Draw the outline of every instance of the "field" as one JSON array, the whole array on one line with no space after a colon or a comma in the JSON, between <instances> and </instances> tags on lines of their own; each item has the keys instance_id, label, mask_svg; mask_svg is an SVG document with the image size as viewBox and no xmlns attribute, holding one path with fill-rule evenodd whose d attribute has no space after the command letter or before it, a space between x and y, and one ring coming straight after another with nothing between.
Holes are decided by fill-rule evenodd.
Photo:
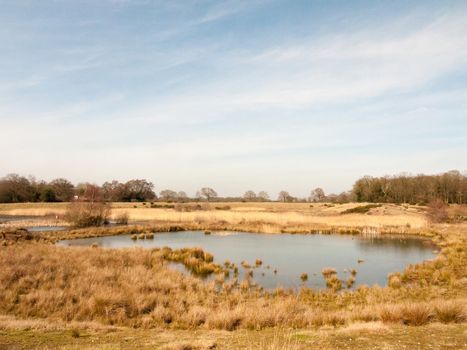
<instances>
[{"instance_id":1,"label":"field","mask_svg":"<svg viewBox=\"0 0 467 350\"><path fill-rule=\"evenodd\" d=\"M39 220L28 218L12 222L2 221L0 225L5 237L0 248L0 285L0 348L26 348L41 347L70 349L85 348L117 349L121 348L224 349L302 349L316 347L325 349L350 348L407 348L458 349L467 347L466 307L467 297L467 236L466 207L450 206L450 223L432 224L426 219L426 207L388 204L366 207L367 203L336 204L284 203L189 203L178 205L167 203L113 203L112 216L128 213L130 221L127 227L76 229L60 232L42 232L26 239L13 235L17 227L37 225L62 225L67 204L0 204L0 219L6 215L37 216ZM387 235L393 234L420 235L431 238L440 248L436 259L413 266L389 276L389 286L360 286L355 291L337 290L278 290L267 292L254 288L239 288L230 284L205 283L195 277L183 275L167 267L167 251L142 249L108 250L100 248L59 248L52 244L56 239L180 229L234 230L279 233L308 233L318 231L324 233Z\"/></svg>"}]
</instances>

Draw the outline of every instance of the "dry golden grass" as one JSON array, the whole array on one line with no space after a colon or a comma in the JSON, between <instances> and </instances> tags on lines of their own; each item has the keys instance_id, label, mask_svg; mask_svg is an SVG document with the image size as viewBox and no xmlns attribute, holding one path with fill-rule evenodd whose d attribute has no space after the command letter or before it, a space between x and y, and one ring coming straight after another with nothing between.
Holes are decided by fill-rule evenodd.
<instances>
[{"instance_id":1,"label":"dry golden grass","mask_svg":"<svg viewBox=\"0 0 467 350\"><path fill-rule=\"evenodd\" d=\"M318 204L298 203L277 203L218 203L204 204L212 210L203 210L184 212L166 208L151 208L147 205L128 203L112 203L112 216L115 220L127 214L130 221L146 221L169 222L177 224L191 223L196 222L202 224L217 222L235 225L248 222L263 226L265 231L277 232L290 227L300 227L312 229L335 227L358 228L368 227L373 229L392 228L404 232L411 229L419 230L425 228L427 224L425 216L421 207L405 207L388 204L371 210L366 215L356 214L341 215L342 211L362 205L361 203L352 203L328 206L322 203ZM23 204L0 204L0 213L6 215L30 215L34 216L55 215L63 216L66 209L66 203L27 203ZM228 210L217 210L214 208L228 205L232 208Z\"/></svg>"},{"instance_id":2,"label":"dry golden grass","mask_svg":"<svg viewBox=\"0 0 467 350\"><path fill-rule=\"evenodd\" d=\"M62 248L40 243L20 243L0 249L0 264L4 267L0 272L0 284L5 287L0 290L0 312L26 318L41 318L60 319L65 322L75 321L98 322L103 324L149 328L155 327L202 328L233 330L240 328L257 329L279 326L299 328L307 327L336 326L358 322L388 321L413 325L421 325L431 321L450 322L463 322L465 318L465 299L451 298L455 304L447 305L440 303L439 294L446 294L446 284L424 285L408 277L405 283L407 288L358 287L354 292L346 291L342 292L302 290L299 294L293 292L261 293L248 289L223 289L217 294L215 286L166 268L163 250L145 250L139 249L113 250L86 248ZM379 311L385 304L394 309ZM414 302L409 300L425 300Z\"/></svg>"},{"instance_id":3,"label":"dry golden grass","mask_svg":"<svg viewBox=\"0 0 467 350\"><path fill-rule=\"evenodd\" d=\"M257 330L273 327L306 328L341 327L356 324L382 322L387 325L402 324L418 326L433 322L462 323L466 321L467 279L467 224L444 224L427 226L419 207L404 207L389 205L376 208L377 213L339 215L354 204L329 207L321 204L307 205L303 204L255 203L250 204L230 203L231 210L179 212L169 209L132 208L130 204L114 204L114 215L119 215L120 211L128 212L131 220L147 219L150 225L84 229L62 232L48 232L37 235L39 241L10 243L0 247L0 313L28 319L44 319L65 322L84 322L142 328L188 329ZM49 243L61 238L89 237L127 233L148 237L148 232L193 229L214 231L224 229L263 232L307 232L321 227L328 232L348 233L348 227L357 227L356 232L403 232L429 236L438 244L440 252L436 259L408 267L405 271L390 276L388 288L360 286L354 290L341 290L341 283L330 268L329 278L330 290L313 290L260 292L251 285L251 280L247 278L237 286L225 282L220 273L211 284L166 268L168 261L182 261L199 269L212 262L212 255L198 252L194 261L192 256L171 256L167 250L144 250L140 249L110 250L95 248L58 248ZM47 206L33 205L28 206L0 206L1 213L20 211L23 216L29 210L43 213L61 209L60 205ZM368 226L379 228L369 231Z\"/></svg>"}]
</instances>

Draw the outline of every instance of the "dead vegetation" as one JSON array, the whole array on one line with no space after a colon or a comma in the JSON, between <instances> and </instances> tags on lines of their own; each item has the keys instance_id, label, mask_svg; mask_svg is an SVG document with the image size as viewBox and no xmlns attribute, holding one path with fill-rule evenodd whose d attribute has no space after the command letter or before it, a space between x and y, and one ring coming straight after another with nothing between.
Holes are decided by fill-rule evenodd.
<instances>
[{"instance_id":1,"label":"dead vegetation","mask_svg":"<svg viewBox=\"0 0 467 350\"><path fill-rule=\"evenodd\" d=\"M342 287L352 287L357 273L351 269L347 280L341 282L334 268L322 270L329 288L325 290L302 289L265 291L254 285L254 281L248 274L243 281L237 281L238 267L227 260L222 267L214 263L212 255L199 249L172 250L168 248L148 250L138 249L113 250L97 248L60 248L52 245L57 239L122 234L132 234L135 240L141 234L148 240L153 232L195 229L214 231L223 229L268 232L266 226L275 224L245 221L241 223L215 222L194 222L181 225L171 222L154 222L149 225L87 228L60 232L40 232L31 239L7 239L5 234L1 242L12 242L0 247L0 286L0 313L26 318L63 320L61 322L97 322L101 324L145 328L164 327L185 329L199 328L232 330L239 329L262 329L272 327L308 328L337 327L365 322L418 326L435 322L448 323L465 323L466 317L467 227L463 224L433 225L416 232L411 228L408 232L429 237L435 241L440 250L436 259L408 267L402 272L391 274L388 278L388 287L370 286L358 286L352 290ZM199 274L214 273L217 278L210 283L166 268L169 262L183 263L187 269ZM305 233L310 231L307 223L292 229ZM227 271L234 274L232 282L225 279ZM243 265L248 271L253 267L245 261ZM259 258L253 265L263 265Z\"/></svg>"}]
</instances>

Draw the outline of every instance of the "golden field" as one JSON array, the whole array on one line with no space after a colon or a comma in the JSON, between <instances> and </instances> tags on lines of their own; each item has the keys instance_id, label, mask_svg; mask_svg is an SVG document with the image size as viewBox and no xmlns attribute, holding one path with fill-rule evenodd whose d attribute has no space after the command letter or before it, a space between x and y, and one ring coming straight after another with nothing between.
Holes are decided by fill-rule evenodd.
<instances>
[{"instance_id":1,"label":"golden field","mask_svg":"<svg viewBox=\"0 0 467 350\"><path fill-rule=\"evenodd\" d=\"M405 231L411 228L418 230L423 229L428 223L424 213L424 208L416 206L404 206L387 204L379 208L371 209L367 215L353 214L340 215L347 209L368 204L366 203L354 203L337 205L322 203L317 204L301 203L283 203L268 202L264 203L202 203L203 210L195 210L187 212L164 208L151 208L150 203L112 203L112 216L116 218L119 214L127 213L131 221L138 222L170 222L175 224L199 222L203 224L224 223L231 225L244 224L264 224L268 230L260 230L267 232L279 232L284 229L289 230L293 227L316 229L317 228L344 227L388 229L393 228L399 231ZM66 210L67 203L32 203L30 204L0 204L0 215L43 216L48 216L49 222L56 222L55 215L62 216ZM168 203L156 203L160 206L171 205ZM226 211L224 207L231 207Z\"/></svg>"},{"instance_id":2,"label":"golden field","mask_svg":"<svg viewBox=\"0 0 467 350\"><path fill-rule=\"evenodd\" d=\"M182 211L178 208L150 208L150 204L115 203L112 212L114 216L127 212L131 220L128 227L79 229L61 232L45 232L28 241L5 242L0 247L0 286L0 348L32 348L46 343L51 348L113 348L222 349L305 349L313 346L325 349L344 348L420 348L458 349L466 346L467 292L467 222L460 221L443 224L430 224L425 215L425 207L386 204L362 214L341 214L345 210L365 205L361 203L337 205L330 204L242 203L211 203L191 211ZM243 289L227 284L206 283L167 268L168 261L162 250L81 248L61 248L50 244L57 239L155 230L166 231L175 226L179 229L219 229L264 232L284 232L307 233L314 230L333 231L340 233L407 234L428 236L439 246L440 252L436 259L412 266L390 277L389 286L361 286L354 290L280 290L265 292L255 288ZM49 220L59 225L67 204L16 204L0 206L0 215L49 215L38 221L15 222L15 226ZM450 207L450 214L465 213L465 207ZM3 231L12 224L2 223Z\"/></svg>"}]
</instances>

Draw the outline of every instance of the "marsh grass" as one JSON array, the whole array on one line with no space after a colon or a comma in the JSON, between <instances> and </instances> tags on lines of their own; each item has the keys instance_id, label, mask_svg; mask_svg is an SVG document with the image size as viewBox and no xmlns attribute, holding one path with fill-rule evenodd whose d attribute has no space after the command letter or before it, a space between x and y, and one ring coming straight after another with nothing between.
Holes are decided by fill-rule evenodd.
<instances>
[{"instance_id":1,"label":"marsh grass","mask_svg":"<svg viewBox=\"0 0 467 350\"><path fill-rule=\"evenodd\" d=\"M331 268L322 277L329 277L330 287L327 291L310 289L262 291L253 286L254 281L248 278L239 283L234 279L238 276L238 266L218 266L202 249L174 250L169 248L146 250L138 248L119 250L83 248L59 248L47 243L63 238L93 237L105 235L130 234L138 239L138 234L159 231L171 232L185 229L216 230L224 229L263 232L270 229L284 228L288 231L310 232L309 221L295 222L296 226L286 226L290 221L280 219L312 216L305 207L291 205L288 209L297 208L297 212L290 216L283 206L263 207L271 211L262 214L276 215L275 222L262 222L254 221L234 222L237 218L257 215L258 207L243 207L249 210L240 213L239 207L233 204L228 216L221 211L215 211L214 222L207 219L212 212L206 211L199 221L187 223L185 216L181 220L153 222L149 225L80 229L63 232L39 233L40 240L24 241L0 247L0 312L24 318L60 320L65 323L79 321L144 328L211 328L233 330L240 328L257 329L272 327L338 327L356 322L370 322L379 321L417 326L430 322L465 322L465 267L467 263L467 226L463 224L431 227L417 232L414 224L408 229L404 218L404 232L431 237L439 246L439 255L433 260L406 267L388 287L358 286L353 290L341 290L342 282L337 277L337 272ZM222 283L221 287L169 269L168 262L180 262L195 273L223 275L227 269L233 270L234 280ZM369 234L395 230L398 226L384 227L384 220L376 231L361 226L368 218L375 219L378 215L363 215L359 226L350 226L355 214L341 216L351 230L364 230ZM317 204L312 210L321 210L324 219L327 210L334 211L343 206L327 207ZM135 211L168 211L164 209L139 208ZM329 213L330 222L336 221L335 212ZM420 219L419 214L409 214L410 218ZM329 225L322 228L323 233L333 228ZM133 210L126 205L117 210ZM391 208L397 212L411 209ZM224 222L217 221L221 217L226 218ZM341 227L341 234L348 228Z\"/></svg>"},{"instance_id":2,"label":"marsh grass","mask_svg":"<svg viewBox=\"0 0 467 350\"><path fill-rule=\"evenodd\" d=\"M461 323L467 321L467 304L457 301L441 301L435 305L434 310L437 320L443 323Z\"/></svg>"}]
</instances>

